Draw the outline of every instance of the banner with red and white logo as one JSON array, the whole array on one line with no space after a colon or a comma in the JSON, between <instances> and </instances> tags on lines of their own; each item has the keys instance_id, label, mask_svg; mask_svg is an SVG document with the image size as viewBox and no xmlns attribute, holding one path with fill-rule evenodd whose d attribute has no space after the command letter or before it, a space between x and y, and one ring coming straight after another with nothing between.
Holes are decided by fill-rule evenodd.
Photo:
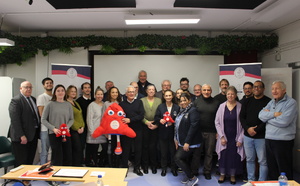
<instances>
[{"instance_id":1,"label":"banner with red and white logo","mask_svg":"<svg viewBox=\"0 0 300 186\"><path fill-rule=\"evenodd\" d=\"M78 91L78 96L80 95L81 91L81 84L85 82L91 82L91 66L87 65L83 65L65 64L51 64L52 68L51 75L55 85L60 84L64 85L67 90L68 85L73 85L77 87Z\"/></svg>"},{"instance_id":2,"label":"banner with red and white logo","mask_svg":"<svg viewBox=\"0 0 300 186\"><path fill-rule=\"evenodd\" d=\"M219 76L220 80L222 79L226 79L229 81L230 85L235 86L238 92L238 96L240 100L244 95L243 90L243 83L249 81L253 83L257 80L261 80L261 63L247 63L245 64L233 64L219 65Z\"/></svg>"}]
</instances>

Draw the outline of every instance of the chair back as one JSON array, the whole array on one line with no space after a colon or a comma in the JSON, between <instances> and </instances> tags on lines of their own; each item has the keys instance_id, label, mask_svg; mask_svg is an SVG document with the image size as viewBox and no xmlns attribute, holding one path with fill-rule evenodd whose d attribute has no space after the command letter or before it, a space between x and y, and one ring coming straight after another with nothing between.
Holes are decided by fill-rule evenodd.
<instances>
[{"instance_id":1,"label":"chair back","mask_svg":"<svg viewBox=\"0 0 300 186\"><path fill-rule=\"evenodd\" d=\"M11 148L11 142L4 136L0 136L0 154L7 153L12 151Z\"/></svg>"}]
</instances>

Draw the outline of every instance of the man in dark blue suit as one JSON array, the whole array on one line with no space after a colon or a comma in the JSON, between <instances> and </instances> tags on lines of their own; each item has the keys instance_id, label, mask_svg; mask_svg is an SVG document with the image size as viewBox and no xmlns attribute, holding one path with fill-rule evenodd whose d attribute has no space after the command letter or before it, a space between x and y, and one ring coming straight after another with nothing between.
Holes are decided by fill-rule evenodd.
<instances>
[{"instance_id":1,"label":"man in dark blue suit","mask_svg":"<svg viewBox=\"0 0 300 186\"><path fill-rule=\"evenodd\" d=\"M29 81L25 81L21 83L20 90L20 94L14 97L11 101L9 108L9 112L11 120L11 123L9 131L9 136L12 140L12 144L13 152L15 156L15 166L18 166L22 164L32 164L33 162L37 147L37 143L40 130L40 119L38 114L38 110L36 104L36 99L31 96L32 92L32 85Z\"/></svg>"}]
</instances>

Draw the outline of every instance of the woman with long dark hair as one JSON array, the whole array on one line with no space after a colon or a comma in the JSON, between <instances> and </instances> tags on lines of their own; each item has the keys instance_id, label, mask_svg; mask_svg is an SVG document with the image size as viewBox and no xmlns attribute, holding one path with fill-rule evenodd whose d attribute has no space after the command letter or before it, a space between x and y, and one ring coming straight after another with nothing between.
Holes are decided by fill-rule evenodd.
<instances>
[{"instance_id":1,"label":"woman with long dark hair","mask_svg":"<svg viewBox=\"0 0 300 186\"><path fill-rule=\"evenodd\" d=\"M198 178L193 174L193 170L198 170L200 163L200 147L202 139L201 135L199 128L199 114L196 108L192 106L191 97L189 93L182 93L180 97L180 106L181 108L175 121L175 138L178 145L177 151L175 155L175 161L177 165L181 168L187 177L180 182L193 186L198 182ZM191 161L187 160L191 157Z\"/></svg>"},{"instance_id":2,"label":"woman with long dark hair","mask_svg":"<svg viewBox=\"0 0 300 186\"><path fill-rule=\"evenodd\" d=\"M71 104L67 102L66 95L66 91L63 85L60 84L55 87L54 91L53 96L50 102L46 105L42 115L41 121L49 130L49 136L50 144L52 151L51 164L59 166L68 166L72 165L72 151L71 138L66 136L66 140L64 143L61 136L56 138L57 133L59 135L61 134L60 125L65 123L69 130L71 126L72 126L74 122L74 118L73 111Z\"/></svg>"},{"instance_id":3,"label":"woman with long dark hair","mask_svg":"<svg viewBox=\"0 0 300 186\"><path fill-rule=\"evenodd\" d=\"M108 149L107 151L109 163L108 161L109 166L115 167L119 167L119 164L120 158L114 154L114 151L117 145L117 139L116 135L107 135L108 139ZM118 88L116 87L112 87L108 90L107 95L107 101L104 102L103 111L104 113L108 107L112 104L114 103L118 103L118 104L122 101L122 97L120 92Z\"/></svg>"},{"instance_id":4,"label":"woman with long dark hair","mask_svg":"<svg viewBox=\"0 0 300 186\"><path fill-rule=\"evenodd\" d=\"M164 117L165 113L168 112L173 120L175 120L175 118L179 112L180 108L176 103L175 105L175 98L173 92L170 90L168 90L164 92L162 102L163 103L158 106L155 116L155 123L158 127L159 137L158 136L159 141L161 156L161 165L162 169L161 176L166 176L167 171L168 159L168 154L170 154L171 166L171 171L174 176L178 175L177 171L177 167L174 160L176 149L174 138L174 125L176 124L165 120Z\"/></svg>"}]
</instances>

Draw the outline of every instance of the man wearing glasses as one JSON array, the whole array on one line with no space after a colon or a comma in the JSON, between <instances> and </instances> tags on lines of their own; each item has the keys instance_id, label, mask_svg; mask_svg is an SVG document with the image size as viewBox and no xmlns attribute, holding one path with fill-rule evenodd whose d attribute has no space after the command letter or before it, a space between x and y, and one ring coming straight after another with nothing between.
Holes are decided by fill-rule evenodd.
<instances>
[{"instance_id":1,"label":"man wearing glasses","mask_svg":"<svg viewBox=\"0 0 300 186\"><path fill-rule=\"evenodd\" d=\"M193 100L195 95L189 92L189 79L186 77L184 77L180 79L180 88L184 91L188 92L191 96L192 100Z\"/></svg>"},{"instance_id":2,"label":"man wearing glasses","mask_svg":"<svg viewBox=\"0 0 300 186\"><path fill-rule=\"evenodd\" d=\"M248 176L248 183L243 185L252 185L249 181L256 181L255 175L256 157L258 158L259 168L259 174L258 181L264 181L267 179L268 171L266 154L265 141L265 134L266 126L265 122L261 121L258 116L260 111L268 104L271 99L264 94L265 87L263 81L255 81L253 88L253 97L246 99L242 105L242 108L240 114L240 120L242 125L244 129L244 147L246 156L246 160Z\"/></svg>"},{"instance_id":3,"label":"man wearing glasses","mask_svg":"<svg viewBox=\"0 0 300 186\"><path fill-rule=\"evenodd\" d=\"M240 101L241 104L243 104L247 98L254 96L253 95L253 83L248 81L243 84L243 89L244 95L242 99Z\"/></svg>"},{"instance_id":4,"label":"man wearing glasses","mask_svg":"<svg viewBox=\"0 0 300 186\"><path fill-rule=\"evenodd\" d=\"M14 97L11 101L9 108L9 112L11 120L11 123L9 131L9 136L12 142L12 147L15 157L15 166L18 166L22 164L27 164L31 165L33 162L37 146L38 137L40 133L40 118L38 114L38 109L36 105L36 99L31 96L32 92L32 85L29 81L25 81L21 83L20 90L20 94Z\"/></svg>"},{"instance_id":5,"label":"man wearing glasses","mask_svg":"<svg viewBox=\"0 0 300 186\"><path fill-rule=\"evenodd\" d=\"M132 147L133 145L134 149L134 168L133 172L139 176L143 176L143 174L140 169L141 164L142 150L142 126L145 125L141 122L144 118L144 109L142 101L139 99L135 99L136 91L135 93L135 88L131 85L126 88L126 95L127 99L123 100L119 105L123 108L124 111L126 116L121 120L125 123L129 125L128 126L134 130L136 134L136 138L130 138L124 135L121 136L121 143L123 151L122 154L122 158L121 162L123 168L128 168L128 161Z\"/></svg>"}]
</instances>

